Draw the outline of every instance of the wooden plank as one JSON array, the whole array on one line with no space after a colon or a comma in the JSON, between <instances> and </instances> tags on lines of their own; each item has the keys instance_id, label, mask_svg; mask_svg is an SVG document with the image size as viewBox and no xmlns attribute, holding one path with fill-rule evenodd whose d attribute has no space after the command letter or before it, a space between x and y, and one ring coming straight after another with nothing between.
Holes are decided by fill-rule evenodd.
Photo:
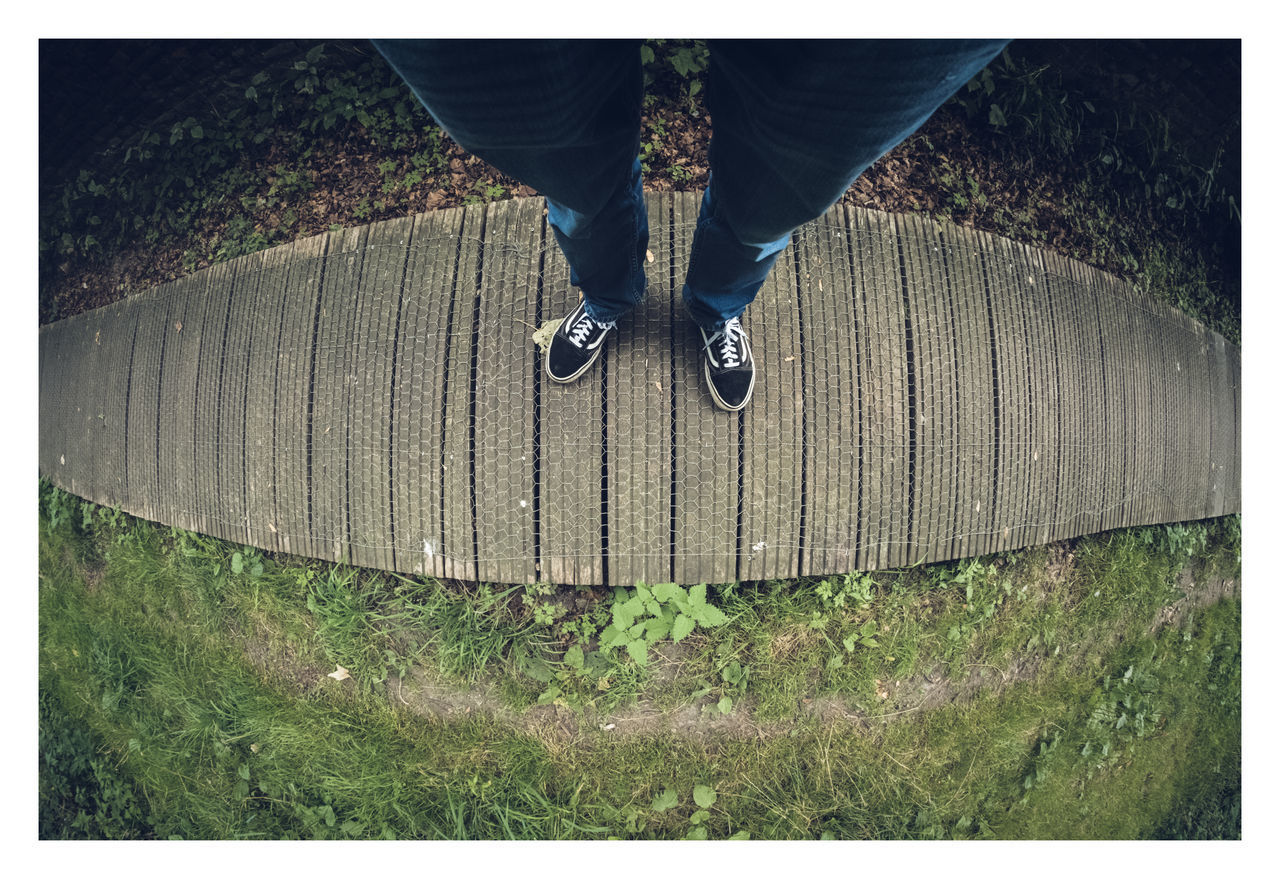
<instances>
[{"instance_id":1,"label":"wooden plank","mask_svg":"<svg viewBox=\"0 0 1280 879\"><path fill-rule=\"evenodd\" d=\"M838 205L798 232L795 239L793 277L798 273L798 327L802 349L801 400L804 423L803 461L805 468L804 514L805 532L800 574L822 575L855 569L859 539L859 457L860 438L858 377L852 354L857 346L854 313L855 290L844 210Z\"/></svg>"},{"instance_id":2,"label":"wooden plank","mask_svg":"<svg viewBox=\"0 0 1280 879\"><path fill-rule=\"evenodd\" d=\"M285 305L288 264L294 249L290 244L247 256L244 281L255 290L251 299L241 300L236 309L248 319L236 322L232 335L243 333L247 362L244 411L244 453L246 541L272 551L279 551L275 504L275 390L281 323Z\"/></svg>"},{"instance_id":3,"label":"wooden plank","mask_svg":"<svg viewBox=\"0 0 1280 879\"><path fill-rule=\"evenodd\" d=\"M279 341L276 349L273 471L275 516L273 533L280 551L311 557L320 554L320 543L314 539L311 518L312 484L310 468L310 438L313 397L314 365L318 357L316 333L320 290L326 265L325 252L329 239L324 234L297 241L292 251Z\"/></svg>"},{"instance_id":4,"label":"wooden plank","mask_svg":"<svg viewBox=\"0 0 1280 879\"><path fill-rule=\"evenodd\" d=\"M193 480L194 432L194 386L199 353L199 342L204 306L204 291L208 273L201 272L180 278L175 283L165 327L164 354L158 393L157 460L157 481L166 488L168 517L165 521L179 528L190 527L191 484Z\"/></svg>"},{"instance_id":5,"label":"wooden plank","mask_svg":"<svg viewBox=\"0 0 1280 879\"><path fill-rule=\"evenodd\" d=\"M1209 354L1210 376L1210 401L1209 408L1212 414L1210 458L1211 477L1207 507L1207 517L1216 517L1225 515L1228 468L1228 458L1232 451L1229 447L1232 443L1231 409L1228 404L1230 388L1226 358L1225 340L1218 333L1212 333Z\"/></svg>"},{"instance_id":6,"label":"wooden plank","mask_svg":"<svg viewBox=\"0 0 1280 879\"><path fill-rule=\"evenodd\" d=\"M1048 543L1053 538L1060 483L1058 471L1060 462L1057 399L1057 361L1048 313L1047 290L1042 267L1033 250L1020 243L1010 242L1019 292L1025 304L1026 332L1032 360L1031 381L1033 416L1030 457L1032 470L1030 519L1034 529L1034 544Z\"/></svg>"},{"instance_id":7,"label":"wooden plank","mask_svg":"<svg viewBox=\"0 0 1280 879\"><path fill-rule=\"evenodd\" d=\"M996 451L996 375L993 359L992 337L985 279L982 275L978 253L970 235L959 226L939 223L938 228L948 261L958 324L963 328L960 335L967 355L962 359L961 450L967 465L969 490L965 510L970 535L961 555L985 555L993 550L995 531L998 474Z\"/></svg>"},{"instance_id":8,"label":"wooden plank","mask_svg":"<svg viewBox=\"0 0 1280 879\"><path fill-rule=\"evenodd\" d=\"M1233 417L1232 422L1232 447L1231 466L1228 472L1227 488L1225 505L1227 513L1241 513L1242 491L1242 417L1241 410L1242 388L1241 353L1240 348L1232 343L1227 342L1226 346L1232 382Z\"/></svg>"},{"instance_id":9,"label":"wooden plank","mask_svg":"<svg viewBox=\"0 0 1280 879\"><path fill-rule=\"evenodd\" d=\"M681 308L671 295L672 278L661 270L670 264L668 254L682 252L678 241L672 251L672 195L649 193L645 195L650 231L650 249L656 261L648 266L648 289L643 303L620 321L602 357L606 398L605 437L607 461L606 564L610 586L665 582L672 577L672 540L671 505L673 456L671 419L673 335L682 330L673 326L673 313ZM676 364L677 447L690 441L679 413L694 405L711 405L687 379L691 373L696 377L696 365L687 361L688 344L680 344ZM677 511L675 552L685 566L698 564L703 549L698 521L680 518ZM701 487L697 483L711 476L680 467L688 463L688 457L677 460L678 490L697 492ZM716 443L719 437L696 435L699 443ZM718 552L732 555L732 544L716 546ZM701 569L685 567L691 577L699 577ZM679 262L674 277L684 278ZM683 210L675 222L683 222ZM681 534L682 526L692 530Z\"/></svg>"},{"instance_id":10,"label":"wooden plank","mask_svg":"<svg viewBox=\"0 0 1280 879\"><path fill-rule=\"evenodd\" d=\"M490 203L486 218L486 248L482 272L476 376L475 426L476 434L476 522L479 551L478 576L481 580L502 583L531 583L537 581L535 536L534 385L542 365L530 337L537 325L539 257L542 243L543 219L538 201L526 199L515 202Z\"/></svg>"},{"instance_id":11,"label":"wooden plank","mask_svg":"<svg viewBox=\"0 0 1280 879\"><path fill-rule=\"evenodd\" d=\"M573 383L563 385L547 379L541 358L539 364L541 387L539 430L540 462L540 530L542 575L553 583L604 584L603 479L604 433L603 364L598 364ZM547 231L540 321L562 320L580 297L571 286L569 265ZM665 261L650 264L649 269L668 266L670 242L651 240L651 250ZM614 347L620 342L616 335L605 344ZM662 281L650 276L651 285Z\"/></svg>"},{"instance_id":12,"label":"wooden plank","mask_svg":"<svg viewBox=\"0 0 1280 879\"><path fill-rule=\"evenodd\" d=\"M1026 537L1028 493L1027 484L1030 473L1029 423L1031 403L1027 382L1027 341L1023 332L1022 300L1015 292L1011 260L1004 242L984 232L974 232L975 244L988 289L997 356L1000 437L999 460L1000 479L997 494L996 521L998 548L1002 550L1020 548L1030 542Z\"/></svg>"},{"instance_id":13,"label":"wooden plank","mask_svg":"<svg viewBox=\"0 0 1280 879\"><path fill-rule=\"evenodd\" d=\"M865 328L866 380L862 383L863 415L863 447L871 450L862 508L865 512L866 556L859 565L860 569L878 569L900 564L907 559L911 454L908 403L908 351L906 341L906 317L897 234L889 215L872 211L850 211L860 236L868 242L861 260L860 324Z\"/></svg>"},{"instance_id":14,"label":"wooden plank","mask_svg":"<svg viewBox=\"0 0 1280 879\"><path fill-rule=\"evenodd\" d=\"M1061 258L1054 251L1043 250L1036 254L1044 267L1047 292L1047 315L1051 320L1053 344L1058 377L1060 438L1059 445L1061 460L1058 477L1061 483L1056 510L1053 540L1063 540L1075 535L1079 526L1084 493L1082 444L1083 420L1079 402L1074 393L1082 384L1081 354L1075 317L1074 299Z\"/></svg>"},{"instance_id":15,"label":"wooden plank","mask_svg":"<svg viewBox=\"0 0 1280 879\"><path fill-rule=\"evenodd\" d=\"M1120 359L1121 343L1117 302L1110 289L1110 280L1093 266L1083 266L1084 277L1094 293L1098 323L1098 347L1101 353L1102 400L1103 422L1103 451L1101 455L1103 477L1100 504L1101 512L1097 527L1106 532L1120 526L1123 508L1126 460L1130 451L1125 447L1124 424L1124 363Z\"/></svg>"},{"instance_id":16,"label":"wooden plank","mask_svg":"<svg viewBox=\"0 0 1280 879\"><path fill-rule=\"evenodd\" d=\"M727 583L736 580L739 495L741 488L740 453L741 413L724 412L715 405L706 386L703 370L701 335L686 314L679 294L674 292L686 276L700 204L698 193L675 193L673 199L674 218L673 237L674 276L670 337L674 345L674 390L675 436L672 452L675 470L674 577L679 582ZM654 445L661 446L661 438L655 438ZM757 384L761 381L757 363Z\"/></svg>"},{"instance_id":17,"label":"wooden plank","mask_svg":"<svg viewBox=\"0 0 1280 879\"><path fill-rule=\"evenodd\" d=\"M246 544L250 542L247 484L249 415L247 407L250 357L252 353L254 323L258 320L260 300L258 295L262 254L258 253L240 257L230 261L233 289L225 336L223 377L220 389L220 422L218 436L218 476L221 528L220 536L235 543Z\"/></svg>"},{"instance_id":18,"label":"wooden plank","mask_svg":"<svg viewBox=\"0 0 1280 879\"><path fill-rule=\"evenodd\" d=\"M444 519L441 548L446 576L457 579L476 579L474 501L472 489L472 441L471 418L474 395L472 350L477 311L482 238L484 231L485 207L472 204L464 209L456 284L453 290L445 370L443 464Z\"/></svg>"},{"instance_id":19,"label":"wooden plank","mask_svg":"<svg viewBox=\"0 0 1280 879\"><path fill-rule=\"evenodd\" d=\"M133 302L123 301L108 306L102 334L103 352L102 379L105 383L101 406L101 415L96 464L98 481L95 502L119 509L127 499L128 427L128 407L139 310Z\"/></svg>"},{"instance_id":20,"label":"wooden plank","mask_svg":"<svg viewBox=\"0 0 1280 879\"><path fill-rule=\"evenodd\" d=\"M349 443L353 373L356 367L354 345L357 298L369 226L326 233L326 256L316 332L315 370L311 427L311 536L322 557L330 561L351 561L349 510Z\"/></svg>"},{"instance_id":21,"label":"wooden plank","mask_svg":"<svg viewBox=\"0 0 1280 879\"><path fill-rule=\"evenodd\" d=\"M957 365L961 359L955 340L950 289L947 284L945 264L932 227L927 227L919 215L898 215L893 218L900 231L914 335L916 392L914 433L916 485L911 516L915 529L910 563L931 562L950 557L950 546L954 535L957 499L956 466Z\"/></svg>"},{"instance_id":22,"label":"wooden plank","mask_svg":"<svg viewBox=\"0 0 1280 879\"><path fill-rule=\"evenodd\" d=\"M986 366L986 380L990 380L992 404L982 415L992 441L984 459L990 468L989 487L989 505L984 505L983 526L985 530L984 549L985 553L1000 552L1010 549L1011 529L1008 524L1016 490L1011 478L1016 460L1010 450L1016 448L1016 415L1010 405L1014 388L1010 359L1014 354L1006 345L1006 320L999 282L987 269L986 240L973 229L961 228L958 233L969 255L975 280L982 288L976 304L980 334L990 348L991 357Z\"/></svg>"},{"instance_id":23,"label":"wooden plank","mask_svg":"<svg viewBox=\"0 0 1280 879\"><path fill-rule=\"evenodd\" d=\"M408 217L373 224L369 229L360 281L353 344L351 414L349 424L348 462L350 508L351 558L354 565L386 569L395 569L391 524L390 449L391 390L390 346L394 341L413 221Z\"/></svg>"},{"instance_id":24,"label":"wooden plank","mask_svg":"<svg viewBox=\"0 0 1280 879\"><path fill-rule=\"evenodd\" d=\"M1099 316L1096 294L1090 287L1083 264L1073 259L1063 259L1072 286L1084 384L1079 390L1083 423L1081 459L1084 468L1082 514L1079 524L1079 534L1102 531L1107 455L1107 425L1108 409L1102 369L1102 350L1099 329Z\"/></svg>"},{"instance_id":25,"label":"wooden plank","mask_svg":"<svg viewBox=\"0 0 1280 879\"><path fill-rule=\"evenodd\" d=\"M1165 329L1166 324L1163 304L1147 297L1148 324L1151 344L1154 401L1153 412L1158 439L1155 448L1155 505L1153 521L1162 523L1176 520L1176 514L1171 505L1171 493L1172 474L1170 463L1172 415L1171 384L1171 375L1174 371Z\"/></svg>"},{"instance_id":26,"label":"wooden plank","mask_svg":"<svg viewBox=\"0 0 1280 879\"><path fill-rule=\"evenodd\" d=\"M980 364L990 362L990 348L981 346L977 330L977 314L974 297L978 289L973 280L968 259L942 224L932 223L934 240L939 241L948 283L948 296L955 328L959 370L959 389L955 425L955 463L959 470L960 486L957 524L959 539L954 546L954 557L964 558L981 555L983 551L982 515L985 506L986 478L990 471L982 467L981 450L990 440L983 434L980 411L990 406L991 394L990 375L984 383L981 378Z\"/></svg>"},{"instance_id":27,"label":"wooden plank","mask_svg":"<svg viewBox=\"0 0 1280 879\"><path fill-rule=\"evenodd\" d=\"M1138 441L1137 525L1151 524L1156 521L1160 437L1157 424L1156 382L1157 374L1154 368L1155 356L1149 305L1144 296L1132 288L1125 286L1130 302L1130 317L1136 349L1135 366L1138 401L1137 411L1138 417L1137 433Z\"/></svg>"},{"instance_id":28,"label":"wooden plank","mask_svg":"<svg viewBox=\"0 0 1280 879\"><path fill-rule=\"evenodd\" d=\"M218 439L221 422L220 407L220 388L225 358L223 349L228 307L232 299L231 270L227 263L220 263L208 268L209 278L205 299L205 310L197 375L194 447L196 451L192 497L193 504L191 529L206 534L216 534L218 526Z\"/></svg>"},{"instance_id":29,"label":"wooden plank","mask_svg":"<svg viewBox=\"0 0 1280 879\"><path fill-rule=\"evenodd\" d=\"M45 360L44 375L39 402L41 472L54 483L64 489L70 482L66 455L76 439L79 421L73 397L76 387L74 370L73 343L75 336L65 320L40 329L40 342Z\"/></svg>"},{"instance_id":30,"label":"wooden plank","mask_svg":"<svg viewBox=\"0 0 1280 879\"><path fill-rule=\"evenodd\" d=\"M1210 478L1210 455L1208 435L1209 416L1208 411L1209 390L1208 365L1208 339L1206 329L1197 321L1189 321L1191 336L1188 358L1193 404L1187 419L1190 427L1192 465L1188 501L1188 515L1192 518L1204 518Z\"/></svg>"},{"instance_id":31,"label":"wooden plank","mask_svg":"<svg viewBox=\"0 0 1280 879\"><path fill-rule=\"evenodd\" d=\"M791 579L799 575L799 543L802 490L804 398L802 392L801 340L799 331L800 301L804 289L796 284L796 252L798 244L795 240L781 254L753 303L745 312L742 320L756 358L757 378L752 400L743 412L742 524L737 569L739 580ZM850 313L848 321L832 327L823 337L840 336L852 352L855 342L851 312L853 294L851 278L849 290L828 289L827 293ZM853 509L856 515L857 491L857 443L852 444L852 465L841 474L852 490ZM847 525L851 551L856 537L856 518ZM833 236L848 236L842 221L840 230L829 230ZM842 237L838 245L844 248L847 262L848 242ZM856 379L849 396L856 399ZM852 366L856 366L856 357L846 355Z\"/></svg>"},{"instance_id":32,"label":"wooden plank","mask_svg":"<svg viewBox=\"0 0 1280 879\"><path fill-rule=\"evenodd\" d=\"M1172 370L1169 374L1170 380L1169 445L1170 466L1169 509L1174 521L1185 521L1189 516L1184 500L1187 494L1188 470L1186 458L1187 400L1185 360L1186 356L1186 333L1181 312L1176 308L1165 306L1164 310L1164 335L1169 348L1167 358Z\"/></svg>"},{"instance_id":33,"label":"wooden plank","mask_svg":"<svg viewBox=\"0 0 1280 879\"><path fill-rule=\"evenodd\" d=\"M396 343L395 418L391 458L393 507L395 511L396 563L401 571L435 577L446 575L441 552L443 530L442 487L442 448L446 350L450 340L449 317L458 262L463 210L454 208L417 215L414 219L401 319Z\"/></svg>"},{"instance_id":34,"label":"wooden plank","mask_svg":"<svg viewBox=\"0 0 1280 879\"><path fill-rule=\"evenodd\" d=\"M136 314L137 324L131 361L127 419L127 460L124 465L127 476L121 506L134 514L149 520L155 520L160 506L158 475L157 422L161 365L172 283L167 283L130 298L129 303Z\"/></svg>"},{"instance_id":35,"label":"wooden plank","mask_svg":"<svg viewBox=\"0 0 1280 879\"><path fill-rule=\"evenodd\" d=\"M1144 382L1146 394L1145 423L1147 463L1144 493L1146 497L1145 512L1142 524L1161 522L1163 479L1164 437L1162 403L1162 367L1156 323L1149 298L1139 291L1135 291L1136 316L1139 326L1139 339L1143 349L1142 364L1145 376Z\"/></svg>"},{"instance_id":36,"label":"wooden plank","mask_svg":"<svg viewBox=\"0 0 1280 879\"><path fill-rule=\"evenodd\" d=\"M97 485L100 480L98 465L103 402L107 387L107 349L103 348L102 333L109 321L109 310L99 309L87 315L83 325L83 338L77 360L82 364L77 373L77 409L80 415L79 446L75 455L79 479L73 482L72 491L87 499L97 500Z\"/></svg>"}]
</instances>

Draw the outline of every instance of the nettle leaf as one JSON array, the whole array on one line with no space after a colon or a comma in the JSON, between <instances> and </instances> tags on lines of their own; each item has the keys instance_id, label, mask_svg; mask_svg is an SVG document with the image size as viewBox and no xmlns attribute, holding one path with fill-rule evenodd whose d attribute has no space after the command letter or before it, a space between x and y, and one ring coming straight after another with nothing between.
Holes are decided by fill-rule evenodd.
<instances>
[{"instance_id":1,"label":"nettle leaf","mask_svg":"<svg viewBox=\"0 0 1280 879\"><path fill-rule=\"evenodd\" d=\"M692 632L696 624L692 618L682 613L675 618L672 628L671 636L673 641L677 643Z\"/></svg>"},{"instance_id":2,"label":"nettle leaf","mask_svg":"<svg viewBox=\"0 0 1280 879\"><path fill-rule=\"evenodd\" d=\"M725 624L728 620L727 616L718 608L705 604L697 609L697 621L702 625L708 627L715 627Z\"/></svg>"},{"instance_id":3,"label":"nettle leaf","mask_svg":"<svg viewBox=\"0 0 1280 879\"><path fill-rule=\"evenodd\" d=\"M666 788L663 793L656 796L652 802L651 809L657 812L663 812L678 805L678 797L674 789Z\"/></svg>"},{"instance_id":4,"label":"nettle leaf","mask_svg":"<svg viewBox=\"0 0 1280 879\"><path fill-rule=\"evenodd\" d=\"M703 583L691 587L689 591L689 603L695 609L706 604L706 596L707 584Z\"/></svg>"},{"instance_id":5,"label":"nettle leaf","mask_svg":"<svg viewBox=\"0 0 1280 879\"><path fill-rule=\"evenodd\" d=\"M639 666L647 666L647 643L642 640L631 640L626 645L626 650L631 657Z\"/></svg>"},{"instance_id":6,"label":"nettle leaf","mask_svg":"<svg viewBox=\"0 0 1280 879\"><path fill-rule=\"evenodd\" d=\"M600 633L600 642L602 646L609 648L620 646L627 641L629 637L626 632L615 625L609 625Z\"/></svg>"},{"instance_id":7,"label":"nettle leaf","mask_svg":"<svg viewBox=\"0 0 1280 879\"><path fill-rule=\"evenodd\" d=\"M645 639L651 643L665 638L670 634L672 625L671 621L661 616L651 618L646 622Z\"/></svg>"},{"instance_id":8,"label":"nettle leaf","mask_svg":"<svg viewBox=\"0 0 1280 879\"><path fill-rule=\"evenodd\" d=\"M704 810L709 808L717 801L717 795L714 789L705 785L696 785L693 790L694 803Z\"/></svg>"},{"instance_id":9,"label":"nettle leaf","mask_svg":"<svg viewBox=\"0 0 1280 879\"><path fill-rule=\"evenodd\" d=\"M687 600L687 592L679 585L672 583L666 583L653 586L653 595L659 601L665 603L677 598L683 598Z\"/></svg>"}]
</instances>

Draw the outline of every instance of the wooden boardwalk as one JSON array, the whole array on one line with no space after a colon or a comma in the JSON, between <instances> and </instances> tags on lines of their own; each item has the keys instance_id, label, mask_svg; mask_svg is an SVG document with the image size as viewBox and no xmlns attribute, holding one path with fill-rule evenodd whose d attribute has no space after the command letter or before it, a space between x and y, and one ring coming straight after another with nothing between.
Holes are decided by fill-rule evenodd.
<instances>
[{"instance_id":1,"label":"wooden boardwalk","mask_svg":"<svg viewBox=\"0 0 1280 879\"><path fill-rule=\"evenodd\" d=\"M740 415L716 410L700 380L697 340L678 300L699 198L697 194L649 194L651 233L648 298L620 327L597 367L573 386L547 382L532 332L567 311L577 295L536 198L452 209L326 234L238 259L39 330L40 472L70 492L142 517L262 548L408 573L506 583L616 584L755 580L889 567L990 553L1123 526L1220 516L1240 510L1240 350L1188 318L1087 266L1007 240L920 218L838 207L798 232L744 319L760 368L753 403Z\"/></svg>"}]
</instances>

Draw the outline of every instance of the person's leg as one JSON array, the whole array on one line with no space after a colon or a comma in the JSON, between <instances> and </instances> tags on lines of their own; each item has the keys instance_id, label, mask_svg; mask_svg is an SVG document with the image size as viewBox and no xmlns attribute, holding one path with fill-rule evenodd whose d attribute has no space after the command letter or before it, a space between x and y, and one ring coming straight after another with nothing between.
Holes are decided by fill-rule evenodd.
<instances>
[{"instance_id":1,"label":"person's leg","mask_svg":"<svg viewBox=\"0 0 1280 879\"><path fill-rule=\"evenodd\" d=\"M374 44L437 121L461 147L542 193L548 201L548 220L571 268L571 282L582 289L586 312L599 323L611 322L636 305L645 293L643 265L649 235L638 162L642 81L636 41L572 40L374 40Z\"/></svg>"},{"instance_id":2,"label":"person's leg","mask_svg":"<svg viewBox=\"0 0 1280 879\"><path fill-rule=\"evenodd\" d=\"M814 41L712 41L707 104L715 126L710 148L711 177L702 204L682 296L689 314L702 332L707 356L704 369L713 397L722 408L738 409L747 404L754 384L754 362L738 319L759 290L795 228L823 214L873 162L917 129L942 103L992 59L1008 41L918 40L823 40Z\"/></svg>"}]
</instances>

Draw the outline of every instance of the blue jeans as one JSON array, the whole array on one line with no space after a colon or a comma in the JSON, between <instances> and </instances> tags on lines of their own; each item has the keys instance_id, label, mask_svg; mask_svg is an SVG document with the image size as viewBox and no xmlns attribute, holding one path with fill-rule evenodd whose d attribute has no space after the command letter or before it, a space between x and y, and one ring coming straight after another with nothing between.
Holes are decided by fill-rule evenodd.
<instances>
[{"instance_id":1,"label":"blue jeans","mask_svg":"<svg viewBox=\"0 0 1280 879\"><path fill-rule=\"evenodd\" d=\"M702 201L681 296L694 322L709 332L740 315L755 297L795 228L823 214L867 167L917 129L951 95L999 53L1005 40L712 40L706 102L715 128L709 149L710 181ZM374 44L458 145L545 195L550 224L571 268L571 282L581 288L589 315L601 322L614 320L641 302L648 229L638 161L642 75L637 40L376 40Z\"/></svg>"}]
</instances>

